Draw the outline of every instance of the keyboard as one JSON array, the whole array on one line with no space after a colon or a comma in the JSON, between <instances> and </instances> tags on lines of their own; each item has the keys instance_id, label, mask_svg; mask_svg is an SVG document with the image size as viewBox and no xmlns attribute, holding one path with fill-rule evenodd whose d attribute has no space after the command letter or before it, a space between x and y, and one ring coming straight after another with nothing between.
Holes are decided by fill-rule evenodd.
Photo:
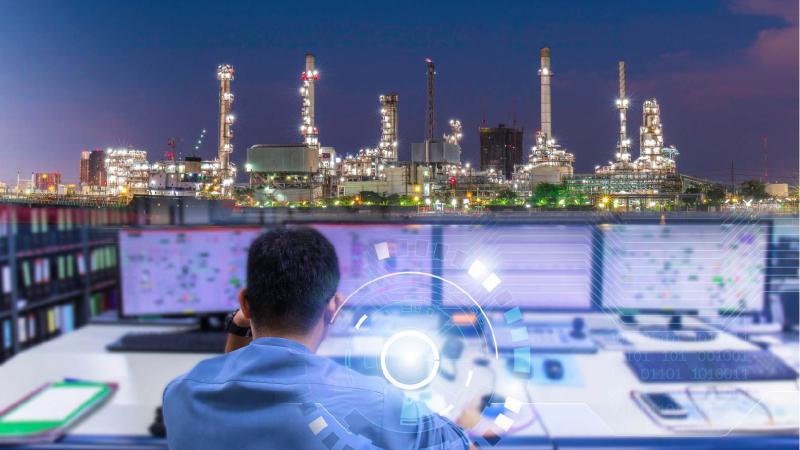
<instances>
[{"instance_id":1,"label":"keyboard","mask_svg":"<svg viewBox=\"0 0 800 450\"><path fill-rule=\"evenodd\" d=\"M192 353L223 353L227 337L227 333L223 331L206 331L192 330L190 331L170 332L128 333L106 347L108 351L119 352L169 352Z\"/></svg>"},{"instance_id":2,"label":"keyboard","mask_svg":"<svg viewBox=\"0 0 800 450\"><path fill-rule=\"evenodd\" d=\"M777 356L768 351L758 350L746 351L727 350L723 351L626 352L626 363L640 380L645 383L696 382L727 382L794 380L798 379L798 373Z\"/></svg>"}]
</instances>

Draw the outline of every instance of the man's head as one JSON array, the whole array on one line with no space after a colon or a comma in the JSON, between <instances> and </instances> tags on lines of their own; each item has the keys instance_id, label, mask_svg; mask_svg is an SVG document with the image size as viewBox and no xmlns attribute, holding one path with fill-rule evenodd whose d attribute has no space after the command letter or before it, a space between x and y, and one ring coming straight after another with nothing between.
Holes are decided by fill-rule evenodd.
<instances>
[{"instance_id":1,"label":"man's head","mask_svg":"<svg viewBox=\"0 0 800 450\"><path fill-rule=\"evenodd\" d=\"M243 312L250 318L254 331L261 330L290 335L307 335L324 326L341 302L341 296L335 293L341 276L334 246L319 232L310 228L282 229L266 232L256 239L249 249L247 265L247 289L243 291L241 300Z\"/></svg>"}]
</instances>

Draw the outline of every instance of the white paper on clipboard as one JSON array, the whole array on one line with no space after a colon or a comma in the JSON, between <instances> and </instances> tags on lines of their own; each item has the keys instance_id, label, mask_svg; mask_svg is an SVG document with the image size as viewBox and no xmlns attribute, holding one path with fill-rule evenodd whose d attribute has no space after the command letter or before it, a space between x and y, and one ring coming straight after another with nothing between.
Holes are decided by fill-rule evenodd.
<instances>
[{"instance_id":1,"label":"white paper on clipboard","mask_svg":"<svg viewBox=\"0 0 800 450\"><path fill-rule=\"evenodd\" d=\"M58 422L66 420L70 415L91 399L102 390L102 386L78 387L58 387L50 386L6 415L0 418L0 422L40 422L53 421Z\"/></svg>"}]
</instances>

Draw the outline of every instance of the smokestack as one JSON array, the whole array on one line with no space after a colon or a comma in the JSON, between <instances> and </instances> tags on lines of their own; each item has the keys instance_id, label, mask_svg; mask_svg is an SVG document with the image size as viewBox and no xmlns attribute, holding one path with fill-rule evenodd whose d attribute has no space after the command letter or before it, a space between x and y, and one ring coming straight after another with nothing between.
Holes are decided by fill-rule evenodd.
<instances>
[{"instance_id":1,"label":"smokestack","mask_svg":"<svg viewBox=\"0 0 800 450\"><path fill-rule=\"evenodd\" d=\"M540 51L540 68L538 72L540 78L541 98L541 130L547 140L552 138L551 96L551 79L552 75L550 63L550 49L544 46Z\"/></svg>"}]
</instances>

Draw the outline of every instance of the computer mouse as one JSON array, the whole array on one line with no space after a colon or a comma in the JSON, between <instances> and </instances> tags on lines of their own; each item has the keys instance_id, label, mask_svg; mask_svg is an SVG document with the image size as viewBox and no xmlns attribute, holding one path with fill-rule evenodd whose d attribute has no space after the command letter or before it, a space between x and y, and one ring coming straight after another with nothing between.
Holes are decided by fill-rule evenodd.
<instances>
[{"instance_id":1,"label":"computer mouse","mask_svg":"<svg viewBox=\"0 0 800 450\"><path fill-rule=\"evenodd\" d=\"M563 378L564 374L564 370L563 365L559 360L555 359L545 359L543 363L543 367L545 375L548 379L553 380L559 380Z\"/></svg>"}]
</instances>

